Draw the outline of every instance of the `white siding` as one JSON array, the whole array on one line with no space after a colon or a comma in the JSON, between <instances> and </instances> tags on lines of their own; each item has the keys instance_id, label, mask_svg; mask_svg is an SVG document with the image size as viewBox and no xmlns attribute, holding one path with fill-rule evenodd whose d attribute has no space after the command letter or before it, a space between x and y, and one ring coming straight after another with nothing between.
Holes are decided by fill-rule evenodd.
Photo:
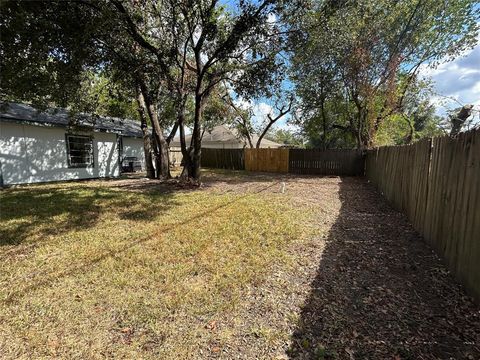
<instances>
[{"instance_id":1,"label":"white siding","mask_svg":"<svg viewBox=\"0 0 480 360\"><path fill-rule=\"evenodd\" d=\"M0 127L0 161L1 173L4 185L92 178L103 177L119 177L118 152L116 134L98 133L93 133L94 159L94 166L86 168L68 168L67 153L65 136L66 132L64 128L47 127L1 122Z\"/></svg>"},{"instance_id":2,"label":"white siding","mask_svg":"<svg viewBox=\"0 0 480 360\"><path fill-rule=\"evenodd\" d=\"M123 147L123 152L122 156L125 157L129 156L132 157L137 157L142 163L142 169L145 170L145 156L143 144L143 139L139 138L129 138L125 137L122 139Z\"/></svg>"}]
</instances>

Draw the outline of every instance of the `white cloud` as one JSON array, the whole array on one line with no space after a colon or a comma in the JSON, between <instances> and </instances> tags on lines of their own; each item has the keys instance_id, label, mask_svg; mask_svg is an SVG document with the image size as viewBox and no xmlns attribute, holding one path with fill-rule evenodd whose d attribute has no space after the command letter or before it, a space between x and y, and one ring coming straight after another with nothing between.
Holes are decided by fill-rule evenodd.
<instances>
[{"instance_id":1,"label":"white cloud","mask_svg":"<svg viewBox=\"0 0 480 360\"><path fill-rule=\"evenodd\" d=\"M265 120L269 114L273 114L273 107L265 102L255 102L238 97L234 101L235 105L240 108L246 110L250 110L252 113L252 119L254 126L260 126Z\"/></svg>"},{"instance_id":2,"label":"white cloud","mask_svg":"<svg viewBox=\"0 0 480 360\"><path fill-rule=\"evenodd\" d=\"M235 105L236 106L244 110L247 110L252 108L253 106L253 102L249 100L244 99L240 97L236 97L233 101Z\"/></svg>"},{"instance_id":3,"label":"white cloud","mask_svg":"<svg viewBox=\"0 0 480 360\"><path fill-rule=\"evenodd\" d=\"M266 119L269 113L273 115L279 114L273 108L272 106L264 102L258 102L253 107L253 122L255 126L261 126ZM290 131L295 133L299 131L299 127L297 125L293 124L289 121L292 115L288 114L281 118L274 124L273 129L281 129Z\"/></svg>"},{"instance_id":4,"label":"white cloud","mask_svg":"<svg viewBox=\"0 0 480 360\"><path fill-rule=\"evenodd\" d=\"M269 13L267 17L267 23L272 24L276 23L277 21L277 17L275 13Z\"/></svg>"},{"instance_id":5,"label":"white cloud","mask_svg":"<svg viewBox=\"0 0 480 360\"><path fill-rule=\"evenodd\" d=\"M453 109L465 104L474 104L476 109L480 109L480 36L479 41L474 49L467 52L460 57L451 62L441 64L436 68L429 68L425 67L420 71L420 75L432 79L435 95L431 100L437 107L437 114L444 115L448 110Z\"/></svg>"},{"instance_id":6,"label":"white cloud","mask_svg":"<svg viewBox=\"0 0 480 360\"><path fill-rule=\"evenodd\" d=\"M246 110L250 109L252 112L252 120L254 127L259 128L263 127L269 113L270 114L275 115L275 111L271 105L265 102L259 101L255 102L241 98L237 97L234 101L235 105L240 108ZM298 126L290 123L289 121L291 116L289 114L284 117L276 122L273 127L275 129L281 129L288 130L294 132L298 132L299 128Z\"/></svg>"},{"instance_id":7,"label":"white cloud","mask_svg":"<svg viewBox=\"0 0 480 360\"><path fill-rule=\"evenodd\" d=\"M252 119L255 126L260 125L266 120L268 115L273 113L273 107L268 104L264 102L259 102L254 105L252 110L253 112L253 117Z\"/></svg>"}]
</instances>

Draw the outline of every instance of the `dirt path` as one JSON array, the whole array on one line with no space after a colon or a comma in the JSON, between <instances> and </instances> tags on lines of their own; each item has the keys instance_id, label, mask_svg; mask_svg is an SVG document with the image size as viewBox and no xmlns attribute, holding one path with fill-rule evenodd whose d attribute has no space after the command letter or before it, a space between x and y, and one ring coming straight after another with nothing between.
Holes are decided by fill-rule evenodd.
<instances>
[{"instance_id":1,"label":"dirt path","mask_svg":"<svg viewBox=\"0 0 480 360\"><path fill-rule=\"evenodd\" d=\"M234 326L238 341L226 347L220 357L229 358L326 359L330 358L349 359L480 359L480 310L453 279L441 261L413 229L404 216L393 210L365 180L357 178L329 178L258 175L250 178L206 178L206 186L215 191L249 191L268 184L285 182L289 200L315 208L317 222L309 225L319 227L318 236L307 243L297 244L290 250L295 254L296 264L288 269L273 268L269 280L251 290L247 316ZM272 192L281 192L281 185L270 187Z\"/></svg>"},{"instance_id":2,"label":"dirt path","mask_svg":"<svg viewBox=\"0 0 480 360\"><path fill-rule=\"evenodd\" d=\"M340 358L410 358L414 359L441 358L480 358L480 333L479 310L463 292L428 245L424 243L403 215L391 209L381 197L364 180L346 178L340 182L338 196L341 206L338 217L330 230L315 279L312 283L310 293L302 310L301 323L294 332L291 357L298 358L316 351L327 355L336 353Z\"/></svg>"}]
</instances>

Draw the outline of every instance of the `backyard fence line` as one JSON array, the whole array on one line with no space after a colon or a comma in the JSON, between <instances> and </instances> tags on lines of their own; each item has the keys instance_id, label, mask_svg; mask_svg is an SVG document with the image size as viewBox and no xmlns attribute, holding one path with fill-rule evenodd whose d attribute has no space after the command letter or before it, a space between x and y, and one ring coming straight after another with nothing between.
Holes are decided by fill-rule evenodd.
<instances>
[{"instance_id":1,"label":"backyard fence line","mask_svg":"<svg viewBox=\"0 0 480 360\"><path fill-rule=\"evenodd\" d=\"M299 174L335 175L347 175L351 176L360 175L364 175L364 153L360 150L343 150L345 149L333 150L303 149L290 149L289 156L289 172Z\"/></svg>"},{"instance_id":2,"label":"backyard fence line","mask_svg":"<svg viewBox=\"0 0 480 360\"><path fill-rule=\"evenodd\" d=\"M245 169L245 157L243 149L224 149L206 148L202 148L201 153L201 166L204 167L217 168L224 169L237 170L241 170Z\"/></svg>"},{"instance_id":3,"label":"backyard fence line","mask_svg":"<svg viewBox=\"0 0 480 360\"><path fill-rule=\"evenodd\" d=\"M480 129L460 134L456 139L448 136L422 140L412 145L383 147L368 151L366 159L366 176L378 189L394 207L406 214L416 229L445 260L449 268L456 277L476 298L480 300Z\"/></svg>"},{"instance_id":4,"label":"backyard fence line","mask_svg":"<svg viewBox=\"0 0 480 360\"><path fill-rule=\"evenodd\" d=\"M214 148L202 148L201 153L201 166L207 168L214 168L236 170L244 170L256 172L269 172L302 174L348 176L363 176L365 167L365 152L358 150L347 150L343 149L337 150L297 149L275 148L266 148L254 149L248 148L236 149ZM175 149L170 149L169 155L171 164L180 165L182 161L182 154L180 150Z\"/></svg>"},{"instance_id":5,"label":"backyard fence line","mask_svg":"<svg viewBox=\"0 0 480 360\"><path fill-rule=\"evenodd\" d=\"M205 167L240 170L244 170L256 172L268 172L325 175L335 175L340 176L345 175L352 176L364 174L365 160L365 156L363 152L358 150L334 150L286 149L264 148L256 149L247 148L243 149L202 149L201 165Z\"/></svg>"}]
</instances>

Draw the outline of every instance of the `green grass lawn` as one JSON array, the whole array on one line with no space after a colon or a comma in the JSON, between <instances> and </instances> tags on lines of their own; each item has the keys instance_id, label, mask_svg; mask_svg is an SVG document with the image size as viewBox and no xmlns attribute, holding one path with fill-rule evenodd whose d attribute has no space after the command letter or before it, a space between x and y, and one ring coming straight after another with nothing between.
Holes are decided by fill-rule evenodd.
<instances>
[{"instance_id":1,"label":"green grass lawn","mask_svg":"<svg viewBox=\"0 0 480 360\"><path fill-rule=\"evenodd\" d=\"M244 193L213 191L209 189L184 191L164 188L145 192L115 185L114 181L60 183L7 189L0 192L0 353L7 358L39 358L52 357L75 358L187 358L216 351L232 337L236 318L242 316L245 291L263 281L272 263L290 264L289 245L308 236L299 220L306 217L305 210L290 206L285 195L272 193Z\"/></svg>"}]
</instances>

